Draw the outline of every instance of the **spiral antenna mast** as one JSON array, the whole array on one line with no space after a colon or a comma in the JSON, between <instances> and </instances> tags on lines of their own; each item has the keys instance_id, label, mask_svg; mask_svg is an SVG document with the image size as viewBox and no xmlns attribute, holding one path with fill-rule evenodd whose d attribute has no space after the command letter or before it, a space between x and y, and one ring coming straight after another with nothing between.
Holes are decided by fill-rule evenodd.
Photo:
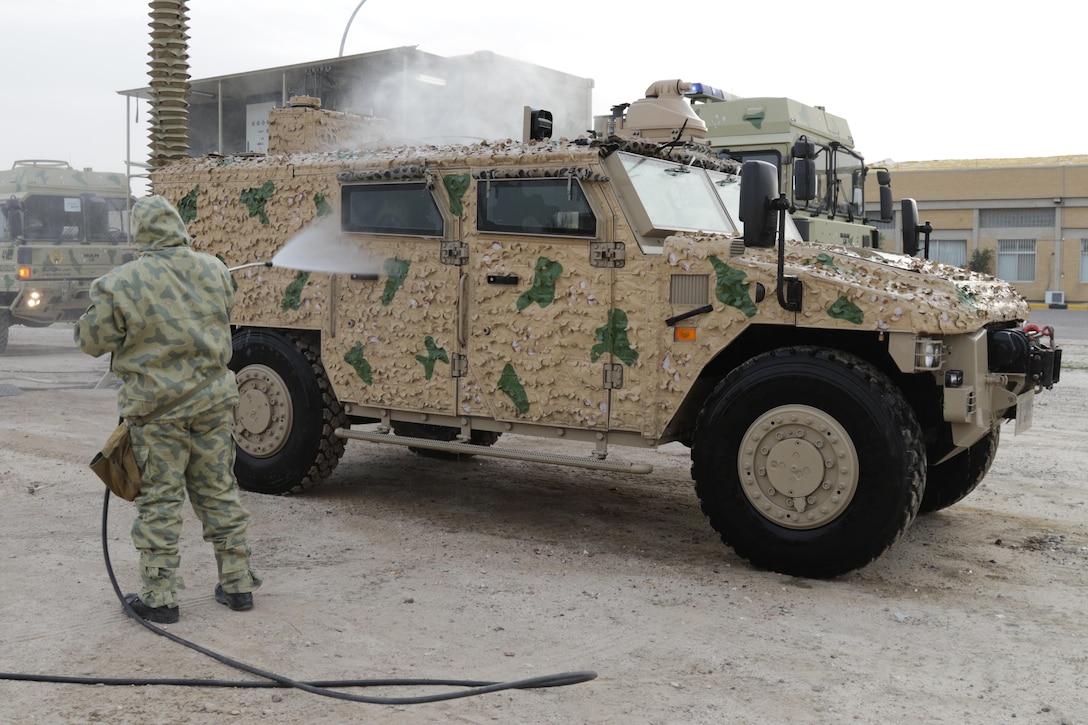
<instances>
[{"instance_id":1,"label":"spiral antenna mast","mask_svg":"<svg viewBox=\"0 0 1088 725\"><path fill-rule=\"evenodd\" d=\"M187 0L151 0L150 5L150 89L150 166L160 168L174 161L186 158L188 150L188 100L190 85L188 57L188 19Z\"/></svg>"}]
</instances>

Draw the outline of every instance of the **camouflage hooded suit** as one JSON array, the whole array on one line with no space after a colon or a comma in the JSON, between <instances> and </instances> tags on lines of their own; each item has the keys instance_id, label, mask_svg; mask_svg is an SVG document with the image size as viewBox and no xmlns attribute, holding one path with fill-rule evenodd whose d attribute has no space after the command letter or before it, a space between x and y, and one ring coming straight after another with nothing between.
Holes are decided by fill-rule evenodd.
<instances>
[{"instance_id":1,"label":"camouflage hooded suit","mask_svg":"<svg viewBox=\"0 0 1088 725\"><path fill-rule=\"evenodd\" d=\"M160 195L137 200L132 211L138 257L94 281L90 291L91 306L77 323L74 335L81 349L92 356L113 353L112 368L122 383L117 397L120 415L127 419L146 414L182 396L226 368L232 354L229 317L235 298L230 272L217 258L190 250L190 239L178 212ZM228 593L249 592L259 587L261 579L250 567L250 548L245 535L250 517L240 504L234 471L233 408L239 396L233 372L228 371L193 397L143 425L131 425L133 448L144 482L135 502L139 513L132 527L132 539L140 553L141 601L152 608L177 605L179 553L178 542L182 526L181 506L186 494L203 525L203 538L214 545L220 585Z\"/></svg>"}]
</instances>

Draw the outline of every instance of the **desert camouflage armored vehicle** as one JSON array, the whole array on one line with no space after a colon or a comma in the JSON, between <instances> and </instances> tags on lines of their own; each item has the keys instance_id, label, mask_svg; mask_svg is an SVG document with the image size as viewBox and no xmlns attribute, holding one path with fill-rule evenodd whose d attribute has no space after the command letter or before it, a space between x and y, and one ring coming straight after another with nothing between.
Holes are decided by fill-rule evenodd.
<instances>
[{"instance_id":1,"label":"desert camouflage armored vehicle","mask_svg":"<svg viewBox=\"0 0 1088 725\"><path fill-rule=\"evenodd\" d=\"M9 327L14 324L46 326L55 322L76 319L87 307L90 282L131 257L134 251L128 240L128 215L130 197L126 175L73 169L67 162L48 160L17 160L10 171L0 171L0 354L6 350Z\"/></svg>"},{"instance_id":2,"label":"desert camouflage armored vehicle","mask_svg":"<svg viewBox=\"0 0 1088 725\"><path fill-rule=\"evenodd\" d=\"M773 165L722 160L682 138L500 141L463 146L341 148L339 138L358 138L371 122L300 101L270 115L268 155L175 160L152 173L154 189L178 204L198 247L238 267L233 362L241 394L236 420L239 482L247 489L277 494L317 484L329 475L349 439L640 473L650 468L612 459L615 446L651 448L676 440L691 446L695 485L707 517L725 542L756 565L792 574L826 578L862 566L887 550L921 511L945 508L970 493L986 474L1007 418L1030 426L1033 395L1059 380L1060 358L1047 342L1020 329L1029 307L1009 284L963 270L870 249L778 240L785 225ZM546 456L500 445L503 433L553 440L556 454Z\"/></svg>"}]
</instances>

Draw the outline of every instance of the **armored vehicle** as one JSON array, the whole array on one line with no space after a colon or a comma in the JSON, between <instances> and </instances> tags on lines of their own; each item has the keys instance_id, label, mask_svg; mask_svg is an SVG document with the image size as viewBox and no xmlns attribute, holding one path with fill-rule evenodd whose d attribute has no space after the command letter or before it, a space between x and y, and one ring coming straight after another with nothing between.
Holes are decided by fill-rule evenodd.
<instances>
[{"instance_id":1,"label":"armored vehicle","mask_svg":"<svg viewBox=\"0 0 1088 725\"><path fill-rule=\"evenodd\" d=\"M1061 357L1049 338L1021 330L1029 306L1009 284L976 273L871 249L781 240L786 226L775 167L756 160L741 165L678 139L506 140L458 146L339 149L337 138L359 138L359 119L301 100L269 116L270 154L170 161L152 173L153 188L178 204L198 247L224 258L238 280L233 363L241 394L235 429L239 483L248 490L281 493L316 485L329 476L349 439L643 474L652 467L613 460L614 446L653 448L675 440L691 446L695 486L704 511L723 540L755 565L797 575L828 578L864 565L888 549L920 512L950 506L979 485L995 454L1003 421L1030 426L1034 394L1058 381ZM509 433L553 440L556 454L540 454L500 444Z\"/></svg>"},{"instance_id":2,"label":"armored vehicle","mask_svg":"<svg viewBox=\"0 0 1088 725\"><path fill-rule=\"evenodd\" d=\"M55 322L75 319L88 307L89 282L132 257L133 249L128 238L128 212L130 201L127 177L122 174L73 169L67 162L50 160L15 161L12 170L0 172L0 354L6 350L10 325L46 326Z\"/></svg>"}]
</instances>

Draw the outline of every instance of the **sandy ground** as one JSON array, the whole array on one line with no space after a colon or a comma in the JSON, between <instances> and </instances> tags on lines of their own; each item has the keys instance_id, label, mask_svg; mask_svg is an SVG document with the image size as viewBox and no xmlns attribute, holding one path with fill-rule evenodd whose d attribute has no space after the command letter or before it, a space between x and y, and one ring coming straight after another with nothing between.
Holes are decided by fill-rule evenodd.
<instances>
[{"instance_id":1,"label":"sandy ground","mask_svg":"<svg viewBox=\"0 0 1088 725\"><path fill-rule=\"evenodd\" d=\"M657 469L644 477L481 459L454 464L422 458L399 447L353 443L328 484L304 496L270 497L242 492L255 521L250 531L257 566L267 578L251 612L235 613L213 601L214 561L189 510L183 537L182 621L168 631L249 664L302 680L412 677L507 680L582 669L599 673L593 682L544 690L510 691L433 704L398 706L349 703L292 690L90 686L0 680L0 723L342 723L346 722L677 723L1088 723L1088 396L1088 341L1066 341L1063 382L1038 400L1033 429L1017 437L1007 425L996 462L983 487L951 509L921 518L890 552L863 570L827 582L799 579L752 569L723 546L702 516L690 482L688 452L676 444L656 452L617 451L620 458L646 457ZM0 563L0 671L82 676L247 679L245 675L155 635L123 615L106 576L101 547L102 487L85 466L115 421L114 389L94 389L107 364L78 354L66 325L41 330L13 327L8 353L0 361ZM128 537L132 505L113 498L107 528L112 559L125 592L136 587L135 555ZM419 687L365 691L380 696L434 693Z\"/></svg>"}]
</instances>

